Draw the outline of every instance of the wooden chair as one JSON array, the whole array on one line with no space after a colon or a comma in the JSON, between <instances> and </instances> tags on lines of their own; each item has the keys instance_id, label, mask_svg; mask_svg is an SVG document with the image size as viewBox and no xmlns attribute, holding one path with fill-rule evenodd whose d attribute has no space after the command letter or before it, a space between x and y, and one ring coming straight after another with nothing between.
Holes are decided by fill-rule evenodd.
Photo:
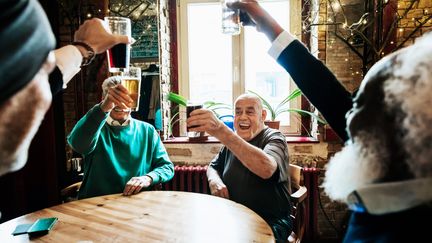
<instances>
[{"instance_id":1,"label":"wooden chair","mask_svg":"<svg viewBox=\"0 0 432 243\"><path fill-rule=\"evenodd\" d=\"M80 181L66 187L62 189L60 193L61 197L61 199L63 203L75 200L77 199L77 195L80 187L82 183L82 181Z\"/></svg>"},{"instance_id":2,"label":"wooden chair","mask_svg":"<svg viewBox=\"0 0 432 243\"><path fill-rule=\"evenodd\" d=\"M288 239L288 243L300 243L303 238L306 226L307 208L306 209L307 188L303 184L302 167L296 165L290 164L289 168L291 181L291 188L292 192L290 197L292 205L293 206L291 216L293 220L293 230L291 234Z\"/></svg>"}]
</instances>

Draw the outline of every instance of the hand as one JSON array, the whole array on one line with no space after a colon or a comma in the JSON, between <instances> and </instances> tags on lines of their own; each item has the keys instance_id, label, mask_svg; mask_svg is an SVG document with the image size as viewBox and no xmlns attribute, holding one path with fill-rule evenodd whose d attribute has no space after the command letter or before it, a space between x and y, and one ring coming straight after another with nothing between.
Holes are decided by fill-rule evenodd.
<instances>
[{"instance_id":1,"label":"hand","mask_svg":"<svg viewBox=\"0 0 432 243\"><path fill-rule=\"evenodd\" d=\"M135 40L124 35L113 35L108 31L108 27L104 24L103 20L97 18L93 18L85 21L74 34L74 41L84 42L91 46L97 54L102 53L114 46L114 45L122 43L127 44L132 44Z\"/></svg>"},{"instance_id":2,"label":"hand","mask_svg":"<svg viewBox=\"0 0 432 243\"><path fill-rule=\"evenodd\" d=\"M152 178L150 176L144 175L146 176L136 177L132 177L126 184L125 188L123 192L123 195L127 196L139 193L140 192L142 188L146 188L150 186L152 182Z\"/></svg>"},{"instance_id":3,"label":"hand","mask_svg":"<svg viewBox=\"0 0 432 243\"><path fill-rule=\"evenodd\" d=\"M212 195L224 198L229 199L229 193L227 188L225 184L220 180L209 180L209 183L210 191Z\"/></svg>"},{"instance_id":4,"label":"hand","mask_svg":"<svg viewBox=\"0 0 432 243\"><path fill-rule=\"evenodd\" d=\"M107 93L104 97L100 107L104 112L110 112L113 108L117 106L122 109L127 109L131 107L133 103L133 101L129 95L128 90L121 84L119 84L110 88L109 88Z\"/></svg>"},{"instance_id":5,"label":"hand","mask_svg":"<svg viewBox=\"0 0 432 243\"><path fill-rule=\"evenodd\" d=\"M251 18L248 14L247 12L240 10L240 21L242 22L243 26L256 26L256 24Z\"/></svg>"},{"instance_id":6,"label":"hand","mask_svg":"<svg viewBox=\"0 0 432 243\"><path fill-rule=\"evenodd\" d=\"M268 38L272 41L283 31L282 27L278 24L274 18L270 15L259 5L257 1L253 0L243 0L227 3L227 7L234 9L240 9L241 12L240 17L244 25L256 26L258 32L262 32L267 35Z\"/></svg>"},{"instance_id":7,"label":"hand","mask_svg":"<svg viewBox=\"0 0 432 243\"><path fill-rule=\"evenodd\" d=\"M191 112L191 116L187 119L187 124L189 131L206 132L213 136L214 136L225 126L223 122L217 118L213 112L209 110L205 109L198 109ZM193 127L193 126L197 126L198 127ZM192 127L194 128L189 128Z\"/></svg>"}]
</instances>

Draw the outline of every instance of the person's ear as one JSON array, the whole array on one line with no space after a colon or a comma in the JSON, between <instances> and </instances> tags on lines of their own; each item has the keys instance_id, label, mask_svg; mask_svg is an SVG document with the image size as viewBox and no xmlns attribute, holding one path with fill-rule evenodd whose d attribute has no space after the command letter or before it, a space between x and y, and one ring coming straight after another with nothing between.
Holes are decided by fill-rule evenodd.
<instances>
[{"instance_id":1,"label":"person's ear","mask_svg":"<svg viewBox=\"0 0 432 243\"><path fill-rule=\"evenodd\" d=\"M267 116L267 110L263 109L262 110L262 119L264 122Z\"/></svg>"}]
</instances>

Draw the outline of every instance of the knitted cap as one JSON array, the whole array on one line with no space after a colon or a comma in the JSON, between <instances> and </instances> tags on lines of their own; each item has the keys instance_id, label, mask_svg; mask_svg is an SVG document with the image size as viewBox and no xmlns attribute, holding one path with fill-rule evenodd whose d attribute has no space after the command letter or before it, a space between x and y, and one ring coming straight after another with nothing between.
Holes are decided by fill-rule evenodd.
<instances>
[{"instance_id":1,"label":"knitted cap","mask_svg":"<svg viewBox=\"0 0 432 243\"><path fill-rule=\"evenodd\" d=\"M0 104L12 96L30 82L45 61L50 51L54 49L55 45L55 39L47 18L42 8L36 0L1 0L0 3L0 67Z\"/></svg>"}]
</instances>

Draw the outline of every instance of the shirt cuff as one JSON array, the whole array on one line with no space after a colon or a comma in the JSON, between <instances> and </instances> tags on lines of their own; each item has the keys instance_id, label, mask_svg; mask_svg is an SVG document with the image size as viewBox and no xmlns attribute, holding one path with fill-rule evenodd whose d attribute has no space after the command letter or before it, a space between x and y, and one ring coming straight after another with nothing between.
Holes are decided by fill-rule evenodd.
<instances>
[{"instance_id":1,"label":"shirt cuff","mask_svg":"<svg viewBox=\"0 0 432 243\"><path fill-rule=\"evenodd\" d=\"M292 42L297 39L296 38L296 37L286 31L284 31L279 34L279 36L273 41L272 45L268 51L268 54L274 58L276 61L280 55L285 48Z\"/></svg>"},{"instance_id":2,"label":"shirt cuff","mask_svg":"<svg viewBox=\"0 0 432 243\"><path fill-rule=\"evenodd\" d=\"M152 184L150 185L154 185L160 182L160 178L158 174L156 172L152 171L146 174L146 176L148 176L152 178Z\"/></svg>"},{"instance_id":3,"label":"shirt cuff","mask_svg":"<svg viewBox=\"0 0 432 243\"><path fill-rule=\"evenodd\" d=\"M54 51L56 58L56 64L60 70L63 76L63 89L67 88L67 83L80 71L80 67L82 60L82 56L79 50L75 46L71 45L67 45L67 46L62 47Z\"/></svg>"}]
</instances>

